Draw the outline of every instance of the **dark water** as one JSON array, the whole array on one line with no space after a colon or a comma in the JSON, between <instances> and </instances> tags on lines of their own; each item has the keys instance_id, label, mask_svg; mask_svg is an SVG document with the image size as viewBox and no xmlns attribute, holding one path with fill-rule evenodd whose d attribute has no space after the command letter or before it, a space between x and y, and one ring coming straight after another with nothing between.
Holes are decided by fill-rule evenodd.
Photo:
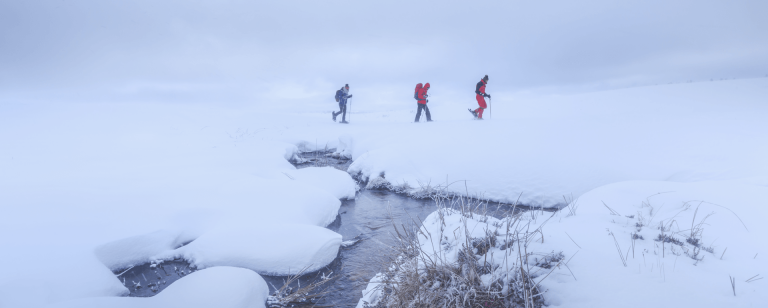
<instances>
[{"instance_id":1,"label":"dark water","mask_svg":"<svg viewBox=\"0 0 768 308\"><path fill-rule=\"evenodd\" d=\"M131 297L152 297L177 280L197 270L189 264L186 260L179 259L159 262L146 263L116 272L115 273L119 280L129 289Z\"/></svg>"},{"instance_id":2,"label":"dark water","mask_svg":"<svg viewBox=\"0 0 768 308\"><path fill-rule=\"evenodd\" d=\"M328 293L323 298L316 302L317 306L340 307L355 307L370 279L390 262L388 258L394 255L391 248L395 243L395 227L402 229L420 225L425 218L437 209L436 203L430 199L417 200L404 195L382 190L363 190L358 192L354 200L342 200L339 217L328 228L342 235L344 241L357 241L354 245L341 248L338 258L330 265L319 272L306 275L300 279L303 285L316 281L321 276L332 272L337 277L327 289ZM343 166L345 171L352 161L323 157L322 153L306 153L307 157L319 157L316 161L323 161L332 166ZM493 216L501 216L512 210L507 204L487 204L487 212ZM271 284L271 292L283 285L286 277L265 277ZM298 167L322 166L324 164L309 163L296 166Z\"/></svg>"},{"instance_id":3,"label":"dark water","mask_svg":"<svg viewBox=\"0 0 768 308\"><path fill-rule=\"evenodd\" d=\"M354 245L340 249L339 257L331 265L320 271L301 278L302 285L306 285L331 272L339 277L328 287L329 294L317 302L317 306L348 307L355 307L369 280L389 263L388 257L394 256L391 248L395 243L395 225L399 229L419 226L426 217L438 208L433 200L418 200L388 191L364 190L357 194L355 200L347 200L342 202L339 219L328 228L340 234L344 241L358 240ZM511 210L507 205L489 204L488 213L493 216L500 216ZM274 287L270 286L271 292L283 285L284 277L265 277Z\"/></svg>"},{"instance_id":4,"label":"dark water","mask_svg":"<svg viewBox=\"0 0 768 308\"><path fill-rule=\"evenodd\" d=\"M338 270L338 277L331 288L331 292L317 304L339 307L354 307L359 299L369 280L385 266L386 256L392 255L391 248L395 240L395 227L410 226L421 221L437 208L431 200L416 200L385 191L362 191L357 195L355 200L344 201L340 209L341 223L335 231L343 236L343 240L358 240L357 244L341 249L339 258L341 266Z\"/></svg>"},{"instance_id":5,"label":"dark water","mask_svg":"<svg viewBox=\"0 0 768 308\"><path fill-rule=\"evenodd\" d=\"M305 162L299 163L292 162L298 169L310 167L317 167L330 166L336 168L340 170L346 171L353 161L351 159L347 159L343 157L335 156L331 154L333 152L325 152L319 151L317 152L307 152L299 154L300 157L305 160Z\"/></svg>"},{"instance_id":6,"label":"dark water","mask_svg":"<svg viewBox=\"0 0 768 308\"><path fill-rule=\"evenodd\" d=\"M343 200L336 221L327 227L342 235L344 241L357 241L353 244L340 249L338 258L323 269L302 275L291 286L295 289L319 280L324 274L337 277L321 289L327 293L314 302L315 307L355 307L369 280L387 264L387 257L393 255L391 248L395 241L395 228L411 228L418 225L431 213L438 208L433 200L419 200L388 191L370 190L359 191L354 200ZM158 293L173 282L194 271L186 260L173 260L152 267L150 263L137 266L119 276L121 281L125 280L132 296L152 296ZM321 153L304 153L303 157L307 162L295 165L299 168L322 166L332 166L344 171L351 164L350 160L328 157ZM283 286L288 276L263 276L270 288L270 293ZM511 210L509 205L491 203L487 205L489 214L493 216L501 216ZM135 282L141 282L141 288L134 287ZM519 211L526 209L518 207Z\"/></svg>"},{"instance_id":7,"label":"dark water","mask_svg":"<svg viewBox=\"0 0 768 308\"><path fill-rule=\"evenodd\" d=\"M332 264L317 272L304 275L292 287L297 288L299 283L305 286L319 279L323 274L337 276L332 282L324 286L324 291L329 292L317 302L317 306L355 307L368 281L382 268L382 256L390 255L390 248L395 241L391 234L394 232L393 222L397 225L412 225L414 220L419 222L437 208L432 201L416 200L385 191L363 191L357 194L355 200L344 200L339 211L340 215L334 223L329 226L330 229L342 235L344 241L357 241L350 246L340 248L339 256ZM270 293L282 286L287 277L263 276L270 286Z\"/></svg>"}]
</instances>

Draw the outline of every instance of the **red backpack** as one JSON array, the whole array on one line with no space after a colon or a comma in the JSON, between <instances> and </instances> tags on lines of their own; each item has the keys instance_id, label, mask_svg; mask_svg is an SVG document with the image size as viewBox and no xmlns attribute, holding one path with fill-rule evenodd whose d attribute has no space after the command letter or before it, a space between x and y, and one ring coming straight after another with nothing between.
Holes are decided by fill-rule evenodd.
<instances>
[{"instance_id":1,"label":"red backpack","mask_svg":"<svg viewBox=\"0 0 768 308\"><path fill-rule=\"evenodd\" d=\"M419 100L418 95L423 86L422 83L418 83L416 86L415 90L414 97L416 100Z\"/></svg>"}]
</instances>

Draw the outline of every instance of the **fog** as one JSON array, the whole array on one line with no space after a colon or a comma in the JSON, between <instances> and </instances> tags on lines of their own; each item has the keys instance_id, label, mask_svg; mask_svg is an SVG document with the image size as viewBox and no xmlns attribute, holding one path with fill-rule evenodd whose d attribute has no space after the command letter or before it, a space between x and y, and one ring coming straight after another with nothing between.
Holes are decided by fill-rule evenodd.
<instances>
[{"instance_id":1,"label":"fog","mask_svg":"<svg viewBox=\"0 0 768 308\"><path fill-rule=\"evenodd\" d=\"M471 104L474 85L485 73L490 76L488 92L512 96L521 92L562 93L727 78L763 78L768 76L768 2L764 1L417 1L172 1L0 0L0 103L39 101L73 102L80 101L104 102L129 101L270 105L298 102L332 102L333 91L348 83L355 94L371 104L385 104L400 100L409 103L415 83L431 82L433 91L446 98L465 99Z\"/></svg>"}]
</instances>

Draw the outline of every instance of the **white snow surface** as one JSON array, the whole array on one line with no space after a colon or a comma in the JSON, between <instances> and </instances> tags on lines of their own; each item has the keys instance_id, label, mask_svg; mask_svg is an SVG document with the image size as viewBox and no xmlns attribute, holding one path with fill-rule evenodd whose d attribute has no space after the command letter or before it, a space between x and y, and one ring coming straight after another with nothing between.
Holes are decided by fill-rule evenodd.
<instances>
[{"instance_id":1,"label":"white snow surface","mask_svg":"<svg viewBox=\"0 0 768 308\"><path fill-rule=\"evenodd\" d=\"M715 250L729 246L721 264L751 264L742 259L754 244L759 263L761 246L745 241L761 232L752 220L766 217L759 208L768 179L768 120L768 78L642 87L601 92L556 96L494 92L492 82L487 89L496 98L484 121L473 121L465 108L476 107L473 92L464 97L440 97L439 84L434 85L429 105L435 122L412 124L415 107L409 96L412 89L404 89L403 101L368 106L358 95L348 126L332 122L330 112L338 107L334 101L291 107L301 112L289 112L275 102L260 102L248 107L227 107L223 104L121 103L82 104L51 101L24 102L0 97L0 221L0 307L40 307L62 301L95 296L120 296L128 292L110 271L176 252L177 244L243 229L234 238L252 237L255 243L277 243L263 237L281 237L283 245L262 248L288 251L307 237L294 231L282 235L254 231L262 225L294 224L323 227L335 220L341 199L352 197L355 187L348 175L326 168L298 172L289 162L300 152L330 147L354 160L349 173L375 178L381 175L393 185L408 183L411 187L447 185L455 193L476 195L498 201L554 206L566 195L579 198L582 212L561 221L576 241L592 238L600 220L600 233L609 227L626 250L628 228L591 214L589 196L605 193L618 199L601 199L623 214L632 212L650 194L670 190L691 192L685 195L667 194L664 210L680 207L680 201L701 200L729 207L743 219L751 234L726 243L738 235L716 231L715 220L728 217L722 209L706 221L713 226L703 234L708 246L719 235ZM741 279L741 270L713 267L711 271L686 271L685 257L679 257L676 267L665 263L666 283L642 277L641 291L668 284L680 270L679 288L703 286L700 301L713 300L731 301L726 270ZM562 283L547 279L551 304L565 306L618 298L618 293L604 292L587 276L582 280ZM589 258L606 258L601 269L583 265L602 280L627 282L626 275L649 276L640 266L640 274L626 273L638 264L616 270L618 259L612 242L594 240L607 247L597 248ZM217 245L200 245L196 255L232 261L257 250L255 246L229 250L233 255L219 254ZM760 288L765 280L749 283L737 282L737 305L757 304L762 292L747 295L749 288ZM304 250L299 264L316 255L322 259L333 249L319 244L316 251ZM574 274L579 278L578 262L588 254L586 247L573 261ZM708 268L717 258L708 256L693 269ZM653 222L670 218L661 210ZM691 273L695 279L684 280L681 273ZM571 253L563 244L557 248Z\"/></svg>"},{"instance_id":2,"label":"white snow surface","mask_svg":"<svg viewBox=\"0 0 768 308\"><path fill-rule=\"evenodd\" d=\"M381 299L382 289L378 287L380 283L384 278L380 272L371 279L366 287L362 292L362 298L357 302L356 308L363 308L367 305L374 305Z\"/></svg>"},{"instance_id":3,"label":"white snow surface","mask_svg":"<svg viewBox=\"0 0 768 308\"><path fill-rule=\"evenodd\" d=\"M302 270L308 273L318 270L328 264L336 258L342 239L341 235L325 228L315 226L299 224L264 224L251 226L236 225L229 228L220 228L204 234L188 245L172 251L168 251L155 257L157 259L169 259L181 257L189 261L199 268L205 268L217 266L231 266L247 268L261 274L276 275L286 275L295 274Z\"/></svg>"},{"instance_id":4,"label":"white snow surface","mask_svg":"<svg viewBox=\"0 0 768 308\"><path fill-rule=\"evenodd\" d=\"M51 308L101 308L105 307L116 308L132 308L136 307L157 308L177 307L202 308L216 307L227 308L264 308L269 289L262 277L250 270L223 266L195 272L184 278L174 283L157 295L149 298L129 297L95 297L66 301L47 306Z\"/></svg>"},{"instance_id":5,"label":"white snow surface","mask_svg":"<svg viewBox=\"0 0 768 308\"><path fill-rule=\"evenodd\" d=\"M747 181L704 181L692 183L661 181L629 181L607 185L593 190L581 196L577 202L576 215L568 217L569 210L561 211L544 226L544 244L537 244L539 251L562 250L567 258L574 257L568 264L574 275L565 268L556 269L542 284L548 291L546 297L549 304L555 307L592 307L609 306L617 302L626 307L675 306L698 307L759 307L768 301L765 280L746 282L754 276L765 277L768 267L765 261L767 250L764 244L768 231L764 222L768 214L764 201L768 196L768 183ZM712 247L712 252L700 250L697 263L691 256L696 249L685 241L701 222L701 247ZM662 233L661 225L665 227L664 234L683 242L683 246L654 240ZM627 266L623 266L613 239L614 235L626 259ZM644 238L636 240L633 254L631 237L634 232ZM729 275L736 279L736 297L730 285ZM606 205L621 215L612 215ZM638 231L637 225L640 221L644 226Z\"/></svg>"},{"instance_id":6,"label":"white snow surface","mask_svg":"<svg viewBox=\"0 0 768 308\"><path fill-rule=\"evenodd\" d=\"M98 296L122 296L129 292L112 272L174 253L180 245L207 235L204 239L239 228L246 231L251 226L281 225L268 232L251 232L232 236L250 245L230 252L249 256L227 256L224 251L205 251L205 247L222 248L214 245L197 245L196 255L209 257L206 266L235 264L274 273L286 268L299 269L309 264L320 266L332 260L341 242L339 236L322 228L335 220L341 203L339 197L348 197L356 185L345 172L326 170L312 173L304 180L291 180L285 173L297 171L288 161L299 152L296 144L258 138L242 124L251 123L251 119L238 120L239 114L223 108L138 103L132 104L88 104L22 103L2 105L0 161L0 244L4 252L0 257L0 307L40 307L66 300ZM291 232L283 224L301 225L291 229L312 231L313 235ZM257 266L232 260L263 262ZM284 257L289 251L300 254L291 258ZM271 246L255 247L256 243L265 243Z\"/></svg>"},{"instance_id":7,"label":"white snow surface","mask_svg":"<svg viewBox=\"0 0 768 308\"><path fill-rule=\"evenodd\" d=\"M768 301L765 278L768 266L764 260L768 252L763 240L768 234L764 221L768 214L765 201L768 197L768 186L765 182L743 181L704 181L692 183L661 181L626 181L603 186L584 194L565 209L554 213L539 211L525 213L518 232L533 231L541 226L544 236L537 234L527 249L530 272L535 283L541 282L546 304L550 307L608 307L620 302L622 307L757 307ZM517 265L518 247L502 250L501 246L506 236L505 223L495 218L463 218L457 211L441 220L435 211L425 219L418 237L422 251L429 259L456 262L459 250L468 238L483 238L488 231L498 233L496 246L479 259L499 266L495 273L483 275L484 281L493 281L504 276L507 269L514 272ZM563 252L563 264L551 270L534 266L542 257L553 252ZM379 279L373 278L357 307L364 307L363 302L376 303L380 296ZM699 230L699 248L688 242L692 231ZM657 241L661 234L674 239L678 243ZM730 284L729 277L735 277L736 295ZM614 241L614 236L626 263L625 267ZM632 241L633 234L640 237Z\"/></svg>"},{"instance_id":8,"label":"white snow surface","mask_svg":"<svg viewBox=\"0 0 768 308\"><path fill-rule=\"evenodd\" d=\"M325 167L311 168L306 168L295 170L285 171L289 177L316 187L329 192L335 197L339 199L354 199L356 191L356 185L353 179L345 172L329 166Z\"/></svg>"},{"instance_id":9,"label":"white snow surface","mask_svg":"<svg viewBox=\"0 0 768 308\"><path fill-rule=\"evenodd\" d=\"M127 268L135 264L140 264L148 261L148 256L156 255L176 248L184 243L178 232L172 232L169 230L160 230L147 234L139 235L107 243L96 247L94 252L101 262L111 269L120 269Z\"/></svg>"}]
</instances>

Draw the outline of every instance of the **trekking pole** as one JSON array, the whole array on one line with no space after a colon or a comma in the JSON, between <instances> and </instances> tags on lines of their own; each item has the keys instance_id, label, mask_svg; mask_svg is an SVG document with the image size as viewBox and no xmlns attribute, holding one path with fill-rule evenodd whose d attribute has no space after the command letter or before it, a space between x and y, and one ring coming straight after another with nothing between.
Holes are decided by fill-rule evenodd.
<instances>
[{"instance_id":1,"label":"trekking pole","mask_svg":"<svg viewBox=\"0 0 768 308\"><path fill-rule=\"evenodd\" d=\"M349 117L351 122L351 101L349 101L350 108L349 113L350 116Z\"/></svg>"}]
</instances>

